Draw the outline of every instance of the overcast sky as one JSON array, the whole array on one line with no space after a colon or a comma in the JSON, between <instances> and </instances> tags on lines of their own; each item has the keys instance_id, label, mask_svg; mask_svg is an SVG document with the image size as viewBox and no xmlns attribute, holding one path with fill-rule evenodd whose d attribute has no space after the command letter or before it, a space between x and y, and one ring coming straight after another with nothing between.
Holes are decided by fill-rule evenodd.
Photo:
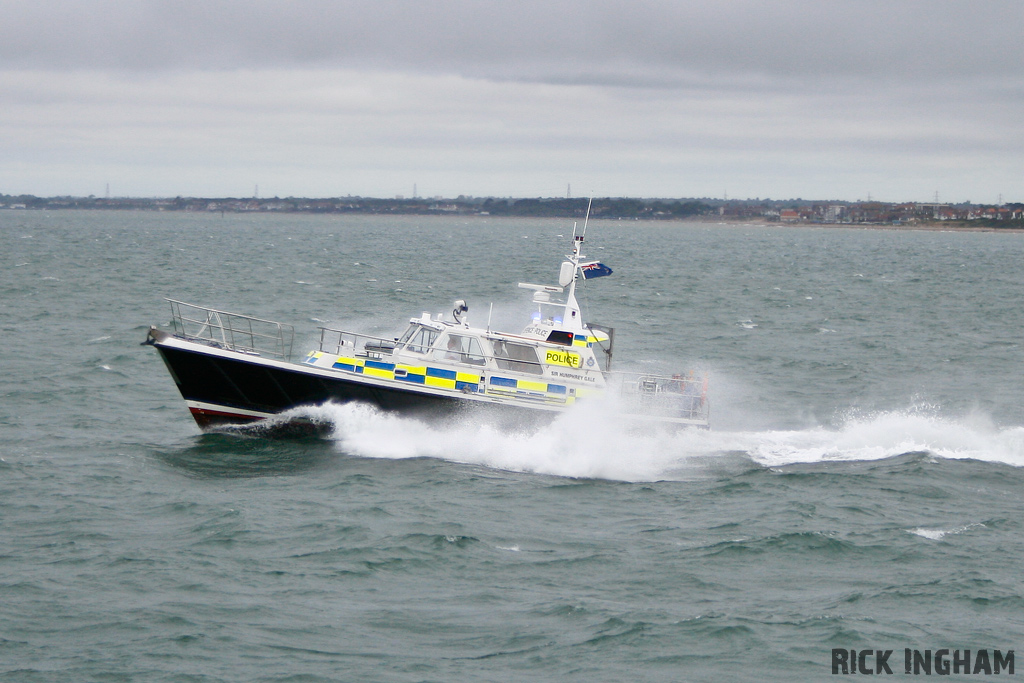
<instances>
[{"instance_id":1,"label":"overcast sky","mask_svg":"<svg viewBox=\"0 0 1024 683\"><path fill-rule=\"evenodd\" d=\"M113 196L253 196L258 184L260 196L411 196L415 185L420 196L565 196L570 183L573 196L792 198L905 201L1024 201L1024 0L755 0L593 1L400 0L287 2L191 0L0 0L0 193L104 195L108 183Z\"/></svg>"}]
</instances>

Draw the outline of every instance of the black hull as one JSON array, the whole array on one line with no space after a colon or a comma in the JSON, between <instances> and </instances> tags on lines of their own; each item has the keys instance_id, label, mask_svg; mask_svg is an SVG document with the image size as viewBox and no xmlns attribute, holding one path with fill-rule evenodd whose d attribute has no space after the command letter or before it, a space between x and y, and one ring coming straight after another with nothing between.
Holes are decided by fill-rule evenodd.
<instances>
[{"instance_id":1,"label":"black hull","mask_svg":"<svg viewBox=\"0 0 1024 683\"><path fill-rule=\"evenodd\" d=\"M155 344L185 400L202 406L189 406L196 421L202 428L250 422L300 406L311 406L331 402L338 403L359 402L372 405L386 411L419 417L440 418L454 416L469 410L480 410L499 415L504 425L551 420L555 413L516 406L487 404L453 396L442 396L399 388L383 387L339 377L326 377L307 370L301 365L294 368L265 364L256 359L232 358L164 345L159 342Z\"/></svg>"}]
</instances>

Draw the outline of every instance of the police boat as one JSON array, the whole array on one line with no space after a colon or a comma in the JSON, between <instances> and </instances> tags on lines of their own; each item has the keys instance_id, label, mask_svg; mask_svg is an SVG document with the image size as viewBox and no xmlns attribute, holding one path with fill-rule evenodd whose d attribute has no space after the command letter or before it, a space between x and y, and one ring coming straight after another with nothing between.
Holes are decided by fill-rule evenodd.
<instances>
[{"instance_id":1,"label":"police boat","mask_svg":"<svg viewBox=\"0 0 1024 683\"><path fill-rule=\"evenodd\" d=\"M707 378L690 372L668 376L612 372L614 328L584 322L576 295L576 281L611 274L610 267L582 255L587 222L579 234L574 225L572 251L561 264L557 285L518 284L531 292L535 309L526 328L517 334L469 325L465 300L456 301L450 319L425 313L411 320L401 337L388 339L320 326L318 347L300 359L292 359L294 328L286 324L167 299L173 312L170 330L151 327L144 343L156 347L196 422L202 429L260 421L299 407L333 403L362 402L386 411L423 417L438 417L478 411L497 416L500 424L519 426L548 421L578 404L611 393L618 409L632 421L701 428L708 427Z\"/></svg>"}]
</instances>

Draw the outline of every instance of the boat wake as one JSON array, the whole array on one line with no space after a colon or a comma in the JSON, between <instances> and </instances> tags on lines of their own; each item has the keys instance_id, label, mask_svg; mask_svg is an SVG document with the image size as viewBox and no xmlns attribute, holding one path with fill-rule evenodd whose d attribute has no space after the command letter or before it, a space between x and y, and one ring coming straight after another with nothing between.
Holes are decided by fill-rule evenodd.
<instances>
[{"instance_id":1,"label":"boat wake","mask_svg":"<svg viewBox=\"0 0 1024 683\"><path fill-rule=\"evenodd\" d=\"M359 404L327 405L301 409L303 415L315 422L333 425L328 436L343 453L360 457L398 459L428 457L510 471L536 473L568 477L632 481L685 480L719 470L727 458L739 456L759 467L775 467L808 463L873 461L915 452L946 459L973 459L1024 467L1024 427L1000 429L981 418L952 419L923 415L919 411L893 412L850 418L837 428L819 427L799 430L735 431L639 429L602 400L576 406L541 429L510 431L474 419L437 425L380 411L373 407Z\"/></svg>"}]
</instances>

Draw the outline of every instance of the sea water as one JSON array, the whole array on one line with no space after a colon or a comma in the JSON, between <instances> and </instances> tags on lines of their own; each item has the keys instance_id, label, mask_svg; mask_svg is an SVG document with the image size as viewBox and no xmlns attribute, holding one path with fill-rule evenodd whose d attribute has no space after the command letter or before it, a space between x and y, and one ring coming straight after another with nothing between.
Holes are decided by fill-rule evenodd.
<instances>
[{"instance_id":1,"label":"sea water","mask_svg":"<svg viewBox=\"0 0 1024 683\"><path fill-rule=\"evenodd\" d=\"M516 282L551 283L570 243L571 221L449 217L317 216L3 211L0 225L0 681L680 681L832 679L833 650L894 650L888 664L902 677L905 651L1009 651L1024 645L1022 490L1024 468L1023 234L591 221L585 251L616 271L580 288L586 318L614 326L616 367L672 373L692 368L709 374L712 430L636 430L618 420L612 401L585 402L539 431L508 432L478 421L434 426L355 404L302 409L332 427L324 438L270 439L245 431L199 432L155 350L140 345L150 324L169 323L164 296L295 324L297 355L315 346L318 325L395 337L409 317L449 311L455 298L469 301L471 322L517 331L529 316L528 294Z\"/></svg>"}]
</instances>

